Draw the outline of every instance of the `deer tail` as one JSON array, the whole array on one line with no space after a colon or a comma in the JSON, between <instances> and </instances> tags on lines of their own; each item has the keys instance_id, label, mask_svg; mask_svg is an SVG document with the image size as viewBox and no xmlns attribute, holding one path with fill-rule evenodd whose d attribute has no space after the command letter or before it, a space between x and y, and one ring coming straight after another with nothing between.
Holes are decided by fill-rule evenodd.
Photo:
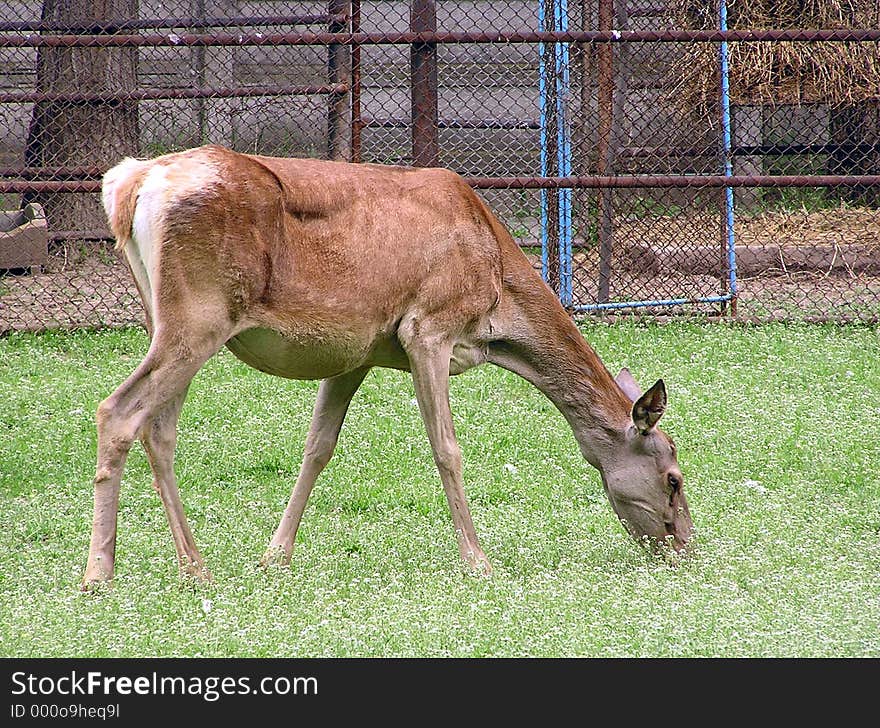
<instances>
[{"instance_id":1,"label":"deer tail","mask_svg":"<svg viewBox=\"0 0 880 728\"><path fill-rule=\"evenodd\" d=\"M116 240L115 250L122 250L132 237L132 225L139 191L146 173L153 164L151 160L142 160L126 158L105 173L102 180L102 202L108 218L109 227Z\"/></svg>"}]
</instances>

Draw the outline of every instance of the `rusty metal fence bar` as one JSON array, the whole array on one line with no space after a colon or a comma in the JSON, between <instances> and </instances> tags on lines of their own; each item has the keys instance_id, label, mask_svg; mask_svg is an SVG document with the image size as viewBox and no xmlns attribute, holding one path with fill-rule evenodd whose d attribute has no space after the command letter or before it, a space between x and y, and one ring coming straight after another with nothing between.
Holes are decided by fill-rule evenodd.
<instances>
[{"instance_id":1,"label":"rusty metal fence bar","mask_svg":"<svg viewBox=\"0 0 880 728\"><path fill-rule=\"evenodd\" d=\"M273 25L294 25L345 24L348 18L346 11L324 14L304 14L261 16L257 15L243 16L190 17L170 18L132 19L120 21L114 21L83 23L60 23L41 21L0 21L0 32L31 32L85 35L118 34L124 31L147 29L170 29L183 27L197 29L204 29L218 27L239 27Z\"/></svg>"},{"instance_id":2,"label":"rusty metal fence bar","mask_svg":"<svg viewBox=\"0 0 880 728\"><path fill-rule=\"evenodd\" d=\"M547 189L570 188L597 189L609 188L624 189L655 188L710 188L741 187L745 188L830 187L845 185L880 185L880 175L755 175L751 176L695 175L622 175L613 177L599 176L544 177L540 176L498 177L475 177L463 175L468 184L476 189ZM0 180L0 192L44 191L49 192L100 192L100 181L34 181Z\"/></svg>"},{"instance_id":3,"label":"rusty metal fence bar","mask_svg":"<svg viewBox=\"0 0 880 728\"><path fill-rule=\"evenodd\" d=\"M875 190L880 186L880 167L872 163L826 164L820 160L879 160L877 135L845 133L846 118L822 110L794 111L790 134L769 106L738 99L729 146L722 148L716 105L699 133L659 131L645 115L655 97L664 105L661 123L677 118L672 99L651 95L651 63L671 68L671 59L698 46L826 43L877 49L880 27L788 28L651 28L677 0L661 5L632 0L569 0L558 30L539 29L539 5L565 7L559 0L511 0L507 3L449 0L342 0L271 4L288 12L265 14L266 4L237 0L180 0L165 18L151 0L139 0L144 17L69 20L0 18L0 54L94 49L148 54L153 65L187 52L196 62L192 82L50 88L0 82L0 137L11 110L54 104L67 108L141 104L141 117L191 102L198 131L157 135L154 115L146 137L162 139L133 150L142 156L189 145L174 138L216 141L247 151L451 167L486 196L529 255L540 249L538 193L571 191L571 293L562 285L562 302L573 311L598 311L635 304L654 313L668 313L665 304L701 301L723 305L700 314L720 314L737 289L730 289L734 266L719 259L736 248L727 244L723 200L734 192L748 214L734 224L760 243L744 262L759 278L772 256L794 291L803 282L803 295L785 308L762 303L756 318L800 316L800 304L819 289L797 279L811 249L785 245L796 239L785 221L795 219L815 229L857 218L852 257L838 245L841 236L817 234L814 249L831 248L832 255L821 281L828 303L817 302L818 316L839 320L834 301L844 300L859 321L880 319L880 279L873 278L874 260L860 261L880 223L874 203L833 211L828 206L838 190ZM97 193L106 163L86 157L19 158L0 155L0 193L22 201L46 194ZM572 126L572 168L539 170L539 46L570 49L570 79L555 65L546 80L565 100L558 110ZM49 227L51 241L101 240L107 232L86 224ZM28 282L5 274L0 255L0 332L12 327L2 309ZM260 110L275 98L274 113L305 113L303 131ZM788 199L829 198L816 208L791 209ZM822 123L832 131L804 134L807 125ZM842 263L847 279L827 279ZM678 265L675 281L665 273L670 261ZM776 280L761 283L771 301ZM752 207L755 198L777 204ZM39 326L30 313L24 328ZM311 54L293 59L292 48ZM315 127L325 140L315 146ZM716 163L727 154L731 168Z\"/></svg>"},{"instance_id":4,"label":"rusty metal fence bar","mask_svg":"<svg viewBox=\"0 0 880 728\"><path fill-rule=\"evenodd\" d=\"M741 30L586 31L441 31L357 32L300 32L240 34L219 33L125 34L106 36L93 33L89 34L32 35L2 38L0 47L120 47L177 46L262 46L343 44L350 45L477 44L602 43L620 44L638 42L676 43L689 42L757 42L780 41L803 42L867 42L880 40L880 29L818 29L812 30L757 29L745 31Z\"/></svg>"},{"instance_id":5,"label":"rusty metal fence bar","mask_svg":"<svg viewBox=\"0 0 880 728\"><path fill-rule=\"evenodd\" d=\"M37 92L10 93L0 94L0 103L30 103L46 101L53 102L61 101L73 104L110 102L126 100L137 101L167 99L235 98L244 97L306 95L326 94L330 95L343 94L349 90L348 84L339 82L334 84L307 86L278 86L266 87L252 86L236 88L184 89L150 89L113 92L82 92L78 93L62 92L55 93Z\"/></svg>"},{"instance_id":6,"label":"rusty metal fence bar","mask_svg":"<svg viewBox=\"0 0 880 728\"><path fill-rule=\"evenodd\" d=\"M729 177L722 175L669 175L634 174L614 176L586 176L552 177L527 176L517 177L465 177L471 186L483 189L504 189L508 188L535 189L563 187L574 188L668 188L719 187L817 187L860 184L873 185L880 183L880 175L733 175Z\"/></svg>"}]
</instances>

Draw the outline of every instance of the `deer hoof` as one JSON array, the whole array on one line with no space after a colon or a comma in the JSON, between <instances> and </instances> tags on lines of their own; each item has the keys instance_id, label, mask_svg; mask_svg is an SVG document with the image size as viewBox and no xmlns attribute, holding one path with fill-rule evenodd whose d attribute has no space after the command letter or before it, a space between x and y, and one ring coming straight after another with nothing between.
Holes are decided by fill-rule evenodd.
<instances>
[{"instance_id":1,"label":"deer hoof","mask_svg":"<svg viewBox=\"0 0 880 728\"><path fill-rule=\"evenodd\" d=\"M469 573L475 576L482 577L489 577L492 573L492 567L487 557L482 552L478 553L471 551L464 556L464 562Z\"/></svg>"},{"instance_id":2,"label":"deer hoof","mask_svg":"<svg viewBox=\"0 0 880 728\"><path fill-rule=\"evenodd\" d=\"M101 554L89 555L88 564L80 586L81 591L86 592L95 592L109 587L112 583L114 568L114 559Z\"/></svg>"},{"instance_id":3,"label":"deer hoof","mask_svg":"<svg viewBox=\"0 0 880 728\"><path fill-rule=\"evenodd\" d=\"M211 583L213 578L209 570L200 562L189 561L180 565L180 572L181 580L186 584L199 585Z\"/></svg>"},{"instance_id":4,"label":"deer hoof","mask_svg":"<svg viewBox=\"0 0 880 728\"><path fill-rule=\"evenodd\" d=\"M264 568L285 566L289 564L290 560L290 555L286 553L282 546L270 546L266 551L260 561L260 566Z\"/></svg>"},{"instance_id":5,"label":"deer hoof","mask_svg":"<svg viewBox=\"0 0 880 728\"><path fill-rule=\"evenodd\" d=\"M91 594L100 594L112 590L112 580L108 578L92 578L84 577L80 585L80 591Z\"/></svg>"}]
</instances>

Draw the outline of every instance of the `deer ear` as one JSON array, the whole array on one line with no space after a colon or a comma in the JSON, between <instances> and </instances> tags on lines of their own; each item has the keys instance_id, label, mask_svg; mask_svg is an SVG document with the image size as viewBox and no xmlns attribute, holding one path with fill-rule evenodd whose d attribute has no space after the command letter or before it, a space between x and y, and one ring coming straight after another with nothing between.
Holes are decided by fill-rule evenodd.
<instances>
[{"instance_id":1,"label":"deer ear","mask_svg":"<svg viewBox=\"0 0 880 728\"><path fill-rule=\"evenodd\" d=\"M614 379L624 393L628 396L630 400L634 402L639 399L642 393L640 388L628 368L622 368L619 373Z\"/></svg>"},{"instance_id":2,"label":"deer ear","mask_svg":"<svg viewBox=\"0 0 880 728\"><path fill-rule=\"evenodd\" d=\"M660 379L635 402L632 411L633 422L642 435L646 435L654 428L666 409L667 397L664 381Z\"/></svg>"}]
</instances>

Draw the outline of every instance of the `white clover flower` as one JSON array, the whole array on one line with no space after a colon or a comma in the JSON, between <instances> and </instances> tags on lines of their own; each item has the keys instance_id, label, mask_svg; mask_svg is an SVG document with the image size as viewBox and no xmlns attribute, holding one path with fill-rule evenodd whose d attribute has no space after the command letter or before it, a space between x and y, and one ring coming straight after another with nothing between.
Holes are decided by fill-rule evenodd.
<instances>
[{"instance_id":1,"label":"white clover flower","mask_svg":"<svg viewBox=\"0 0 880 728\"><path fill-rule=\"evenodd\" d=\"M755 491L762 495L767 494L767 488L765 487L758 481L750 479L746 479L742 484L742 486Z\"/></svg>"}]
</instances>

